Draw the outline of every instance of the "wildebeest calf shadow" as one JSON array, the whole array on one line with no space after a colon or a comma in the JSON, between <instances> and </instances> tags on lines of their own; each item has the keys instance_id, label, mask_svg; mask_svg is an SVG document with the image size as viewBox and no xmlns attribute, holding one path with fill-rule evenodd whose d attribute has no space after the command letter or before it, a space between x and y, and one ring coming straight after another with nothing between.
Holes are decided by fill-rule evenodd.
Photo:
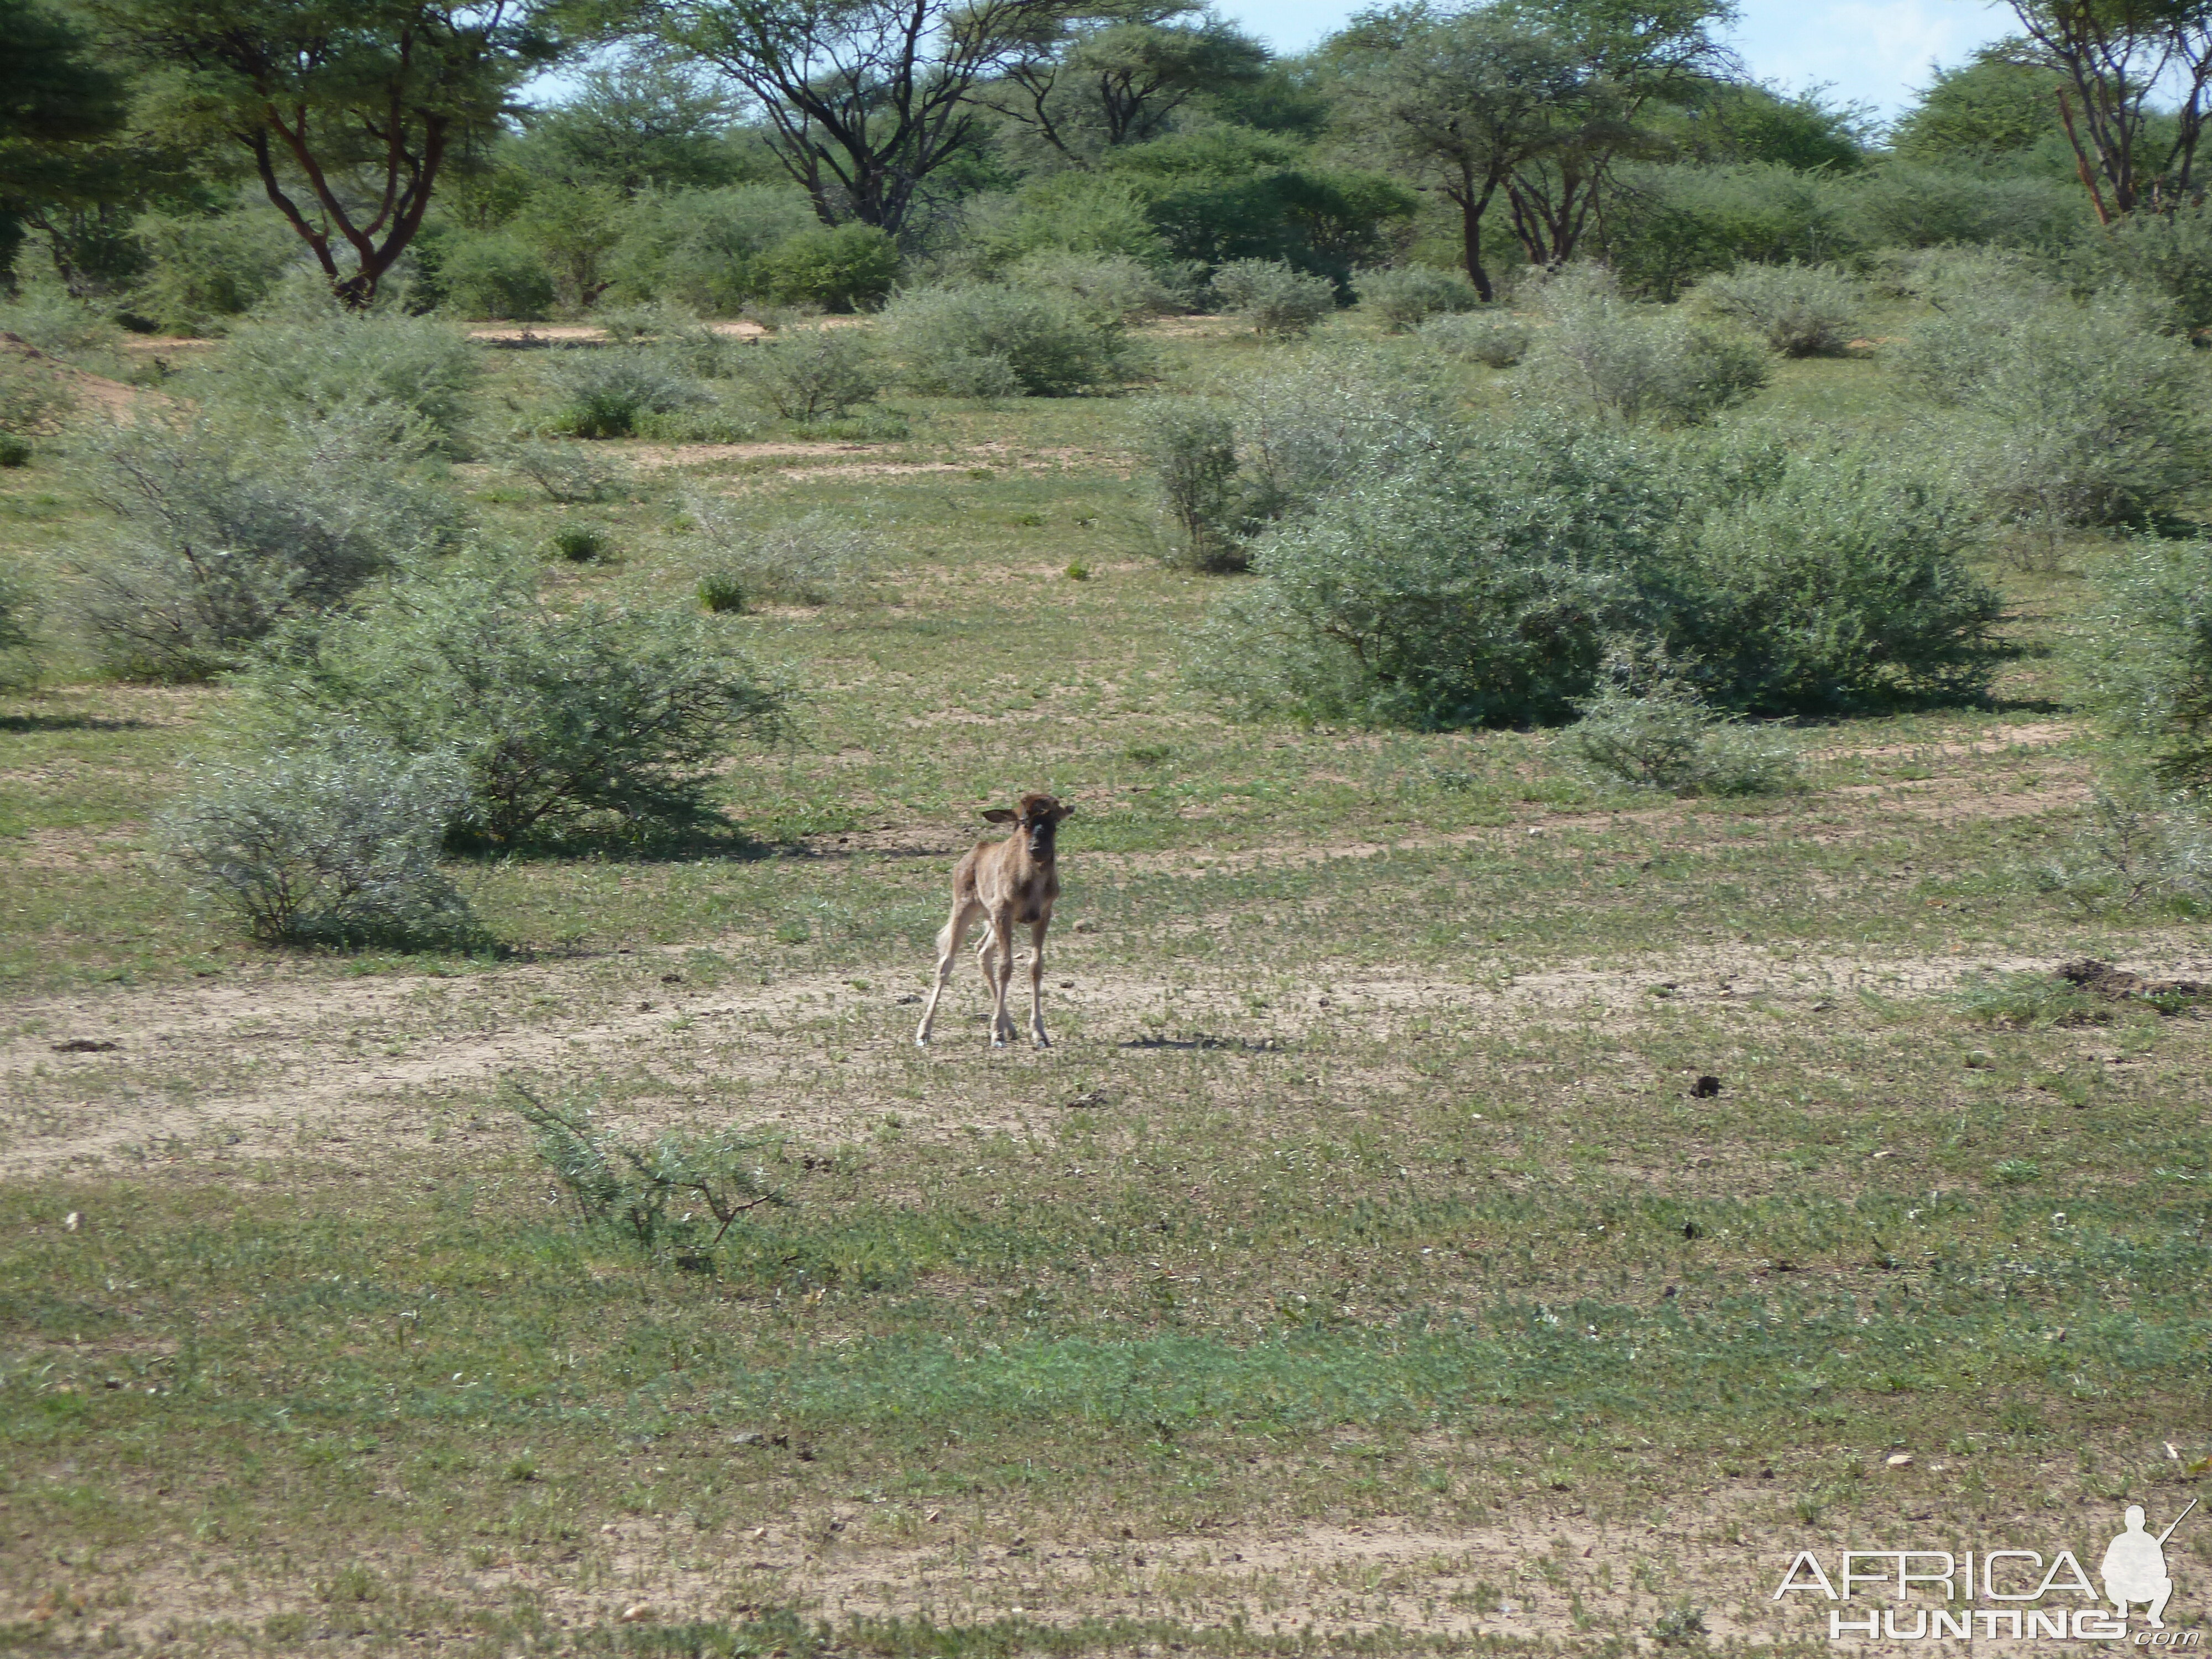
<instances>
[{"instance_id":1,"label":"wildebeest calf shadow","mask_svg":"<svg viewBox=\"0 0 2212 1659\"><path fill-rule=\"evenodd\" d=\"M1240 1049L1249 1052L1285 1052L1288 1045L1273 1037L1253 1040L1231 1038L1199 1032L1185 1036L1150 1036L1127 1040L1117 1045L1124 1048L1154 1050L1194 1050Z\"/></svg>"}]
</instances>

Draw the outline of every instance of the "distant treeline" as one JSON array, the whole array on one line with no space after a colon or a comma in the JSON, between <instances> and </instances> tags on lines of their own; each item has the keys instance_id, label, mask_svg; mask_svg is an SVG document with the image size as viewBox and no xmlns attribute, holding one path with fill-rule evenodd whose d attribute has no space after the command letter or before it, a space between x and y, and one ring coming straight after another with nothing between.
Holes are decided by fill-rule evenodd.
<instances>
[{"instance_id":1,"label":"distant treeline","mask_svg":"<svg viewBox=\"0 0 2212 1659\"><path fill-rule=\"evenodd\" d=\"M2063 0L2016 0L2020 34L1936 76L1915 107L1885 131L1863 110L1751 82L1717 38L1725 11L1710 0L1501 0L1455 11L1418 2L1363 13L1304 58L1279 58L1212 14L1155 0L864 0L847 5L696 0L595 8L525 0L498 6L278 0L214 9L186 0L0 0L0 271L9 284L53 284L151 327L207 330L250 308L295 268L317 270L347 300L524 320L654 301L716 315L752 306L869 308L902 281L991 278L1040 252L1133 257L1194 296L1225 263L1279 260L1352 294L1360 270L1407 264L1462 269L1485 298L1516 270L1602 258L1631 292L1660 299L1740 262L1855 262L1880 249L1971 242L2102 257L2118 226L2166 273L2206 237L2194 160L2212 60L2212 3L2136 12Z\"/></svg>"}]
</instances>

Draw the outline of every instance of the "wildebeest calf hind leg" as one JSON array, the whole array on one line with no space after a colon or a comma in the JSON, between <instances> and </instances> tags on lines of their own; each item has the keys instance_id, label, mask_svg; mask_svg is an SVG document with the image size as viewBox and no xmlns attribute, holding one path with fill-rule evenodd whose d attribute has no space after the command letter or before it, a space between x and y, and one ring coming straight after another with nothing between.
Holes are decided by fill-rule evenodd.
<instances>
[{"instance_id":1,"label":"wildebeest calf hind leg","mask_svg":"<svg viewBox=\"0 0 2212 1659\"><path fill-rule=\"evenodd\" d=\"M937 937L938 956L934 981L915 1040L918 1047L927 1047L934 1016L959 949L980 906L972 900L957 902L950 918Z\"/></svg>"}]
</instances>

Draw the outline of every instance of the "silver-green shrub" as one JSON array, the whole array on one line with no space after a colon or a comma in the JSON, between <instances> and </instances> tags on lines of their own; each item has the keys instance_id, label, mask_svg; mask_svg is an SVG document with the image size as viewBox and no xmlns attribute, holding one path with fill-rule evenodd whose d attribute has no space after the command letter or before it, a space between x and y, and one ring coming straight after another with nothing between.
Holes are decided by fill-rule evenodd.
<instances>
[{"instance_id":1,"label":"silver-green shrub","mask_svg":"<svg viewBox=\"0 0 2212 1659\"><path fill-rule=\"evenodd\" d=\"M76 406L76 399L57 365L0 349L0 434L20 440L51 434Z\"/></svg>"},{"instance_id":2,"label":"silver-green shrub","mask_svg":"<svg viewBox=\"0 0 2212 1659\"><path fill-rule=\"evenodd\" d=\"M435 432L444 447L454 448L472 414L473 394L480 374L479 355L463 331L434 319L384 310L359 314L335 310L299 320L244 322L235 328L214 366L193 372L186 388L191 395L257 420L359 418L359 411L380 404L404 412Z\"/></svg>"},{"instance_id":3,"label":"silver-green shrub","mask_svg":"<svg viewBox=\"0 0 2212 1659\"><path fill-rule=\"evenodd\" d=\"M585 1224L626 1231L640 1249L715 1247L740 1215L763 1205L785 1201L769 1183L763 1159L773 1139L726 1129L703 1137L668 1131L647 1146L623 1141L599 1121L592 1106L556 1106L509 1079L510 1103L533 1131L538 1157L567 1190Z\"/></svg>"},{"instance_id":4,"label":"silver-green shrub","mask_svg":"<svg viewBox=\"0 0 2212 1659\"><path fill-rule=\"evenodd\" d=\"M1227 262L1215 271L1210 286L1218 309L1248 321L1262 338L1285 338L1304 335L1335 309L1335 286L1325 277L1299 272L1284 261L1249 258Z\"/></svg>"},{"instance_id":5,"label":"silver-green shrub","mask_svg":"<svg viewBox=\"0 0 2212 1659\"><path fill-rule=\"evenodd\" d=\"M710 610L735 612L769 603L817 606L838 602L854 594L882 556L878 539L870 529L828 513L812 513L798 519L764 526L752 523L723 498L695 494L686 500L686 514L695 527L688 539L703 599Z\"/></svg>"},{"instance_id":6,"label":"silver-green shrub","mask_svg":"<svg viewBox=\"0 0 2212 1659\"><path fill-rule=\"evenodd\" d=\"M1740 325L1762 338L1771 349L1787 357L1798 358L1840 353L1858 334L1866 300L1863 283L1833 266L1792 264L1744 264L1730 272L1708 276L1692 290L1688 301L1697 311Z\"/></svg>"},{"instance_id":7,"label":"silver-green shrub","mask_svg":"<svg viewBox=\"0 0 2212 1659\"><path fill-rule=\"evenodd\" d=\"M1422 265L1406 265L1359 272L1355 281L1358 301L1383 321L1389 332L1405 333L1435 318L1469 312L1480 303L1480 296L1463 272Z\"/></svg>"},{"instance_id":8,"label":"silver-green shrub","mask_svg":"<svg viewBox=\"0 0 2212 1659\"><path fill-rule=\"evenodd\" d=\"M34 596L22 575L5 564L0 564L0 690L10 690L31 683L36 677L35 641L32 628L36 609Z\"/></svg>"},{"instance_id":9,"label":"silver-green shrub","mask_svg":"<svg viewBox=\"0 0 2212 1659\"><path fill-rule=\"evenodd\" d=\"M696 410L712 404L712 397L692 373L653 350L635 347L586 346L562 351L544 372L544 379L554 406L545 425L555 433L586 439L611 439L635 436L648 417Z\"/></svg>"},{"instance_id":10,"label":"silver-green shrub","mask_svg":"<svg viewBox=\"0 0 2212 1659\"><path fill-rule=\"evenodd\" d=\"M2196 915L2212 911L2212 822L2208 822L2203 800L2187 792L2163 793L2124 779L2096 790L2076 837L2069 848L2034 869L2036 884L2094 910L2163 908Z\"/></svg>"},{"instance_id":11,"label":"silver-green shrub","mask_svg":"<svg viewBox=\"0 0 2212 1659\"><path fill-rule=\"evenodd\" d=\"M538 595L533 573L519 566L475 566L404 583L375 609L332 619L306 650L262 665L245 679L252 720L280 734L349 725L404 757L451 756L467 790L457 827L496 844L611 826L637 834L720 821L708 793L718 768L740 742L774 740L787 730L790 691L729 648L699 616L592 602L552 608Z\"/></svg>"},{"instance_id":12,"label":"silver-green shrub","mask_svg":"<svg viewBox=\"0 0 2212 1659\"><path fill-rule=\"evenodd\" d=\"M2139 523L2188 499L2212 465L2212 418L2208 418L2207 376L2163 301L2123 290L2077 301L1992 267L1966 272L1934 290L1938 310L1916 327L1896 362L1901 380L1945 416L1935 430L1995 520L2047 541L2070 526Z\"/></svg>"},{"instance_id":13,"label":"silver-green shrub","mask_svg":"<svg viewBox=\"0 0 2212 1659\"><path fill-rule=\"evenodd\" d=\"M2090 240L2087 250L2092 270L2160 292L2171 301L2179 324L2192 330L2212 326L2212 204L2201 198L2193 203L2184 202L2168 212L2137 212L2123 216Z\"/></svg>"},{"instance_id":14,"label":"silver-green shrub","mask_svg":"<svg viewBox=\"0 0 2212 1659\"><path fill-rule=\"evenodd\" d=\"M1527 322L1500 308L1436 316L1421 324L1416 331L1419 343L1449 358L1480 362L1491 368L1501 369L1516 365L1527 355L1534 333Z\"/></svg>"},{"instance_id":15,"label":"silver-green shrub","mask_svg":"<svg viewBox=\"0 0 2212 1659\"><path fill-rule=\"evenodd\" d=\"M1678 312L1632 304L1620 295L1610 275L1599 266L1570 267L1534 288L1531 301L1547 325L1538 331L1522 372L1527 395L1562 411L1593 411L1620 419L1681 426L1703 422L1755 394L1770 378L1769 355L1754 339L1692 320Z\"/></svg>"},{"instance_id":16,"label":"silver-green shrub","mask_svg":"<svg viewBox=\"0 0 2212 1659\"><path fill-rule=\"evenodd\" d=\"M1488 428L1461 447L1335 491L1258 544L1252 561L1260 580L1224 599L1205 631L1196 669L1199 682L1250 709L1274 709L1310 718L1433 728L1559 720L1589 690L1607 638L1646 630L1655 605L1651 588L1673 514L1665 482L1649 452L1617 432L1540 417Z\"/></svg>"},{"instance_id":17,"label":"silver-green shrub","mask_svg":"<svg viewBox=\"0 0 2212 1659\"><path fill-rule=\"evenodd\" d=\"M2137 538L2097 569L2100 600L2077 637L2074 651L2096 708L2110 726L2142 755L2169 787L2199 792L2212 791L2212 538L2201 534L2185 538Z\"/></svg>"},{"instance_id":18,"label":"silver-green shrub","mask_svg":"<svg viewBox=\"0 0 2212 1659\"><path fill-rule=\"evenodd\" d=\"M882 394L887 378L872 339L854 327L788 329L746 348L741 363L742 377L782 419L805 422L840 417Z\"/></svg>"},{"instance_id":19,"label":"silver-green shrub","mask_svg":"<svg viewBox=\"0 0 2212 1659\"><path fill-rule=\"evenodd\" d=\"M1747 459L1726 453L1707 457L1681 481L1680 520L1670 557L1668 616L1660 630L1708 695L1731 707L1781 713L1837 708L1886 698L1972 698L1985 689L1992 669L1991 634L2003 605L1966 562L1979 531L1972 501L1895 450L1843 449L1794 441Z\"/></svg>"},{"instance_id":20,"label":"silver-green shrub","mask_svg":"<svg viewBox=\"0 0 2212 1659\"><path fill-rule=\"evenodd\" d=\"M27 289L0 305L0 330L13 334L35 349L50 356L72 362L88 357L100 362L122 343L123 331L106 311L55 291Z\"/></svg>"},{"instance_id":21,"label":"silver-green shrub","mask_svg":"<svg viewBox=\"0 0 2212 1659\"><path fill-rule=\"evenodd\" d=\"M247 761L199 762L182 799L164 816L159 830L163 851L199 900L234 915L257 939L283 945L453 945L470 942L477 931L468 904L436 862L447 830L463 808L466 792L458 765L441 754L403 757L354 733L337 732L324 741Z\"/></svg>"},{"instance_id":22,"label":"silver-green shrub","mask_svg":"<svg viewBox=\"0 0 2212 1659\"><path fill-rule=\"evenodd\" d=\"M554 503L569 505L598 502L623 496L633 485L630 470L604 452L580 443L523 440L501 445L491 451L486 459L538 487Z\"/></svg>"},{"instance_id":23,"label":"silver-green shrub","mask_svg":"<svg viewBox=\"0 0 2212 1659\"><path fill-rule=\"evenodd\" d=\"M1323 345L1280 356L1228 380L1220 397L1200 409L1187 398L1158 398L1139 406L1140 444L1153 470L1175 536L1174 556L1204 568L1242 568L1250 543L1272 525L1304 514L1349 480L1385 477L1453 441L1445 398L1433 380L1401 356L1376 349Z\"/></svg>"},{"instance_id":24,"label":"silver-green shrub","mask_svg":"<svg viewBox=\"0 0 2212 1659\"><path fill-rule=\"evenodd\" d=\"M1244 517L1233 415L1218 404L1190 397L1151 398L1138 407L1139 453L1156 479L1172 535L1171 546L1176 561L1199 569L1218 571L1243 568L1247 555L1239 534Z\"/></svg>"},{"instance_id":25,"label":"silver-green shrub","mask_svg":"<svg viewBox=\"0 0 2212 1659\"><path fill-rule=\"evenodd\" d=\"M1564 735L1571 753L1583 772L1604 781L1680 795L1746 796L1785 792L1798 784L1796 749L1787 738L1711 705L1663 655L1631 647L1613 649L1601 666L1596 695L1577 702L1579 717Z\"/></svg>"},{"instance_id":26,"label":"silver-green shrub","mask_svg":"<svg viewBox=\"0 0 2212 1659\"><path fill-rule=\"evenodd\" d=\"M1029 254L1006 269L1003 280L1014 286L1070 295L1095 313L1120 322L1133 323L1192 309L1196 295L1187 272L1176 269L1164 273L1154 265L1127 254L1085 253L1045 249Z\"/></svg>"},{"instance_id":27,"label":"silver-green shrub","mask_svg":"<svg viewBox=\"0 0 2212 1659\"><path fill-rule=\"evenodd\" d=\"M454 494L422 464L436 436L380 404L319 421L295 418L273 432L224 425L206 416L142 414L135 424L104 428L91 439L85 469L87 494L112 514L112 524L75 548L76 610L106 666L128 677L169 680L200 679L240 666L274 630L339 607L369 579L456 542L463 524Z\"/></svg>"},{"instance_id":28,"label":"silver-green shrub","mask_svg":"<svg viewBox=\"0 0 2212 1659\"><path fill-rule=\"evenodd\" d=\"M907 290L895 297L882 312L881 331L890 354L902 362L904 380L917 391L937 395L988 399L1018 395L1070 396L1118 384L1133 371L1132 347L1120 319L1091 307L1069 294L1024 287L953 284Z\"/></svg>"},{"instance_id":29,"label":"silver-green shrub","mask_svg":"<svg viewBox=\"0 0 2212 1659\"><path fill-rule=\"evenodd\" d=\"M1720 706L1774 714L1908 696L1972 695L1987 679L1997 599L1964 565L1964 516L1939 489L1868 457L1789 446L1749 456L1652 441L1617 424L1536 414L1482 429L1388 475L1348 482L1259 543L1251 566L1261 580L1224 600L1201 644L1199 678L1240 703L1318 718L1436 727L1558 720L1593 692L1609 637L1654 638L1680 658L1700 695Z\"/></svg>"}]
</instances>

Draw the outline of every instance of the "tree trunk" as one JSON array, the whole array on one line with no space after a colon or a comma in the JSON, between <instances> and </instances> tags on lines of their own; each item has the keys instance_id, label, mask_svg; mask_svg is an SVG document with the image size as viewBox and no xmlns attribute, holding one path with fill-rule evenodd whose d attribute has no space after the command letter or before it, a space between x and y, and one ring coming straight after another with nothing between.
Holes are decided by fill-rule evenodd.
<instances>
[{"instance_id":1,"label":"tree trunk","mask_svg":"<svg viewBox=\"0 0 2212 1659\"><path fill-rule=\"evenodd\" d=\"M1462 203L1462 236L1464 261L1468 274L1481 301L1486 303L1495 299L1493 285L1482 263L1480 246L1481 207L1470 203Z\"/></svg>"},{"instance_id":2,"label":"tree trunk","mask_svg":"<svg viewBox=\"0 0 2212 1659\"><path fill-rule=\"evenodd\" d=\"M1470 167L1462 167L1462 177L1459 188L1446 191L1449 197L1461 208L1463 263L1468 276L1482 301L1488 303L1495 299L1494 287L1482 261L1480 247L1480 224L1495 188L1494 180L1487 180L1478 189Z\"/></svg>"}]
</instances>

